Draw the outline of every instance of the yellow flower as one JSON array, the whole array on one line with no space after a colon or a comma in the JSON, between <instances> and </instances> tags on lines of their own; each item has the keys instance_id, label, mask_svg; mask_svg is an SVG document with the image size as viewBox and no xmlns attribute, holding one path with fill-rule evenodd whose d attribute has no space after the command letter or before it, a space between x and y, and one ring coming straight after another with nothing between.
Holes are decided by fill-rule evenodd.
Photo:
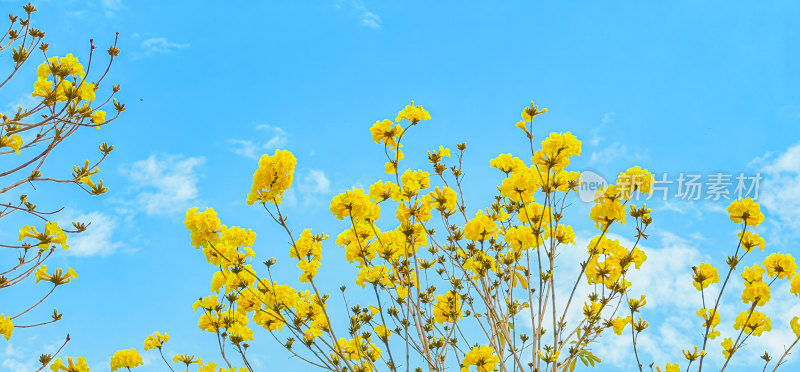
<instances>
[{"instance_id":1,"label":"yellow flower","mask_svg":"<svg viewBox=\"0 0 800 372\"><path fill-rule=\"evenodd\" d=\"M186 227L191 233L191 243L196 249L205 246L210 242L212 244L218 241L221 227L221 222L213 208L208 208L199 214L197 206L187 210L184 223Z\"/></svg>"},{"instance_id":2,"label":"yellow flower","mask_svg":"<svg viewBox=\"0 0 800 372\"><path fill-rule=\"evenodd\" d=\"M457 193L449 187L445 186L441 188L437 186L434 191L430 192L427 196L430 203L430 208L439 210L444 213L447 214L455 212L457 204Z\"/></svg>"},{"instance_id":3,"label":"yellow flower","mask_svg":"<svg viewBox=\"0 0 800 372\"><path fill-rule=\"evenodd\" d=\"M78 59L70 53L64 57L60 59L59 63L70 75L81 76L86 75L83 66L79 63Z\"/></svg>"},{"instance_id":4,"label":"yellow flower","mask_svg":"<svg viewBox=\"0 0 800 372\"><path fill-rule=\"evenodd\" d=\"M697 310L696 314L704 319L703 327L708 327L710 322L709 336L708 334L709 339L714 339L720 335L719 331L714 328L720 324L720 314L712 309L704 309ZM713 313L713 316L710 315Z\"/></svg>"},{"instance_id":5,"label":"yellow flower","mask_svg":"<svg viewBox=\"0 0 800 372\"><path fill-rule=\"evenodd\" d=\"M420 106L414 106L414 101L412 100L410 105L405 106L398 114L395 121L399 122L403 119L415 124L422 120L427 120L431 119L430 114Z\"/></svg>"},{"instance_id":6,"label":"yellow flower","mask_svg":"<svg viewBox=\"0 0 800 372\"><path fill-rule=\"evenodd\" d=\"M530 168L522 166L513 171L510 176L503 180L499 189L501 195L515 201L527 203L534 200L534 193L542 187L542 177L535 168Z\"/></svg>"},{"instance_id":7,"label":"yellow flower","mask_svg":"<svg viewBox=\"0 0 800 372\"><path fill-rule=\"evenodd\" d=\"M403 131L403 127L398 124L394 124L389 118L382 121L376 121L370 129L374 143L380 143L382 142L387 146L394 148L397 144L396 140Z\"/></svg>"},{"instance_id":8,"label":"yellow flower","mask_svg":"<svg viewBox=\"0 0 800 372\"><path fill-rule=\"evenodd\" d=\"M765 243L764 239L758 235L750 232L751 231L744 231L744 233L740 232L738 234L741 240L742 247L745 251L750 252L755 246L759 247L761 251L764 251L764 247Z\"/></svg>"},{"instance_id":9,"label":"yellow flower","mask_svg":"<svg viewBox=\"0 0 800 372\"><path fill-rule=\"evenodd\" d=\"M747 198L733 201L727 208L731 220L736 223L739 223L744 221L745 225L755 227L764 221L764 216L761 212L759 203L755 202L750 198Z\"/></svg>"},{"instance_id":10,"label":"yellow flower","mask_svg":"<svg viewBox=\"0 0 800 372\"><path fill-rule=\"evenodd\" d=\"M382 325L378 325L373 329L375 330L375 334L381 339L385 341L388 340L389 336L393 333L389 329Z\"/></svg>"},{"instance_id":11,"label":"yellow flower","mask_svg":"<svg viewBox=\"0 0 800 372\"><path fill-rule=\"evenodd\" d=\"M680 369L679 364L675 363L676 364L671 363L667 363L664 372L680 372ZM659 365L656 368L658 372L662 372L662 371Z\"/></svg>"},{"instance_id":12,"label":"yellow flower","mask_svg":"<svg viewBox=\"0 0 800 372\"><path fill-rule=\"evenodd\" d=\"M363 267L360 271L357 278L356 284L362 286L360 287L365 288L365 282L370 283L380 284L386 287L392 286L389 278L390 270L384 266L370 266L368 267Z\"/></svg>"},{"instance_id":13,"label":"yellow flower","mask_svg":"<svg viewBox=\"0 0 800 372\"><path fill-rule=\"evenodd\" d=\"M400 199L400 191L399 186L389 181L385 182L383 181L379 181L370 186L369 193L372 201L377 203L385 200L390 199L397 201L401 200Z\"/></svg>"},{"instance_id":14,"label":"yellow flower","mask_svg":"<svg viewBox=\"0 0 800 372\"><path fill-rule=\"evenodd\" d=\"M428 151L428 158L431 164L432 163L437 163L441 161L444 157L450 157L450 149L444 147L440 145L438 150L430 151Z\"/></svg>"},{"instance_id":15,"label":"yellow flower","mask_svg":"<svg viewBox=\"0 0 800 372\"><path fill-rule=\"evenodd\" d=\"M800 275L795 274L793 278L790 283L791 288L790 291L793 294L800 296Z\"/></svg>"},{"instance_id":16,"label":"yellow flower","mask_svg":"<svg viewBox=\"0 0 800 372\"><path fill-rule=\"evenodd\" d=\"M618 317L612 321L612 327L614 331L617 335L622 335L623 329L624 331L625 326L632 323L632 317L630 316L625 317L627 318Z\"/></svg>"},{"instance_id":17,"label":"yellow flower","mask_svg":"<svg viewBox=\"0 0 800 372\"><path fill-rule=\"evenodd\" d=\"M8 342L13 332L14 327L14 323L12 322L10 317L3 315L5 314L0 314L0 335L3 335Z\"/></svg>"},{"instance_id":18,"label":"yellow flower","mask_svg":"<svg viewBox=\"0 0 800 372\"><path fill-rule=\"evenodd\" d=\"M54 372L62 371L73 372L89 372L90 369L84 357L77 358L77 364L72 357L69 357L66 365L63 363L61 358L55 360L49 368Z\"/></svg>"},{"instance_id":19,"label":"yellow flower","mask_svg":"<svg viewBox=\"0 0 800 372\"><path fill-rule=\"evenodd\" d=\"M257 201L261 203L272 202L279 205L284 192L290 188L293 178L296 159L291 152L284 150L276 150L272 156L264 154L259 161L259 166L253 176L253 183L250 191L247 196L247 204L250 205Z\"/></svg>"},{"instance_id":20,"label":"yellow flower","mask_svg":"<svg viewBox=\"0 0 800 372\"><path fill-rule=\"evenodd\" d=\"M166 333L162 335L158 332L155 332L154 334L147 337L144 343L144 349L145 351L156 348L161 348L163 344L169 340L169 336Z\"/></svg>"},{"instance_id":21,"label":"yellow flower","mask_svg":"<svg viewBox=\"0 0 800 372\"><path fill-rule=\"evenodd\" d=\"M699 356L705 355L705 350L699 351L698 353L698 347L694 345L694 349L695 350L691 351L684 349L682 350L684 357L691 362L692 362L696 360L701 357Z\"/></svg>"},{"instance_id":22,"label":"yellow flower","mask_svg":"<svg viewBox=\"0 0 800 372\"><path fill-rule=\"evenodd\" d=\"M467 372L470 366L475 366L478 372L488 372L497 370L497 365L499 361L499 357L495 355L495 351L492 347L483 345L485 346L474 347L468 352L466 354L462 362L461 372Z\"/></svg>"},{"instance_id":23,"label":"yellow flower","mask_svg":"<svg viewBox=\"0 0 800 372\"><path fill-rule=\"evenodd\" d=\"M18 135L14 134L10 136L4 136L0 137L0 147L10 147L16 154L20 154L20 150L19 150L23 143L22 138Z\"/></svg>"},{"instance_id":24,"label":"yellow flower","mask_svg":"<svg viewBox=\"0 0 800 372\"><path fill-rule=\"evenodd\" d=\"M93 101L96 99L96 95L95 91L96 87L94 83L83 82L80 86L78 90L79 96L82 99L89 101Z\"/></svg>"},{"instance_id":25,"label":"yellow flower","mask_svg":"<svg viewBox=\"0 0 800 372\"><path fill-rule=\"evenodd\" d=\"M717 269L709 264L704 263L697 267L693 267L694 272L693 279L693 284L697 290L700 290L706 288L713 283L718 283L720 279Z\"/></svg>"},{"instance_id":26,"label":"yellow flower","mask_svg":"<svg viewBox=\"0 0 800 372\"><path fill-rule=\"evenodd\" d=\"M559 224L556 228L554 234L550 228L545 230L545 239L548 239L552 236L559 242L563 244L575 244L575 235L573 230L571 226Z\"/></svg>"},{"instance_id":27,"label":"yellow flower","mask_svg":"<svg viewBox=\"0 0 800 372\"><path fill-rule=\"evenodd\" d=\"M104 123L106 120L106 112L102 110L95 110L91 115L92 122L97 125Z\"/></svg>"},{"instance_id":28,"label":"yellow flower","mask_svg":"<svg viewBox=\"0 0 800 372\"><path fill-rule=\"evenodd\" d=\"M330 210L337 219L341 220L345 217L351 216L357 222L366 220L373 221L377 221L380 216L380 207L371 201L369 196L365 194L362 189L353 188L352 190L348 190L344 194L340 194L331 199Z\"/></svg>"},{"instance_id":29,"label":"yellow flower","mask_svg":"<svg viewBox=\"0 0 800 372\"><path fill-rule=\"evenodd\" d=\"M138 352L132 348L128 350L120 350L115 352L111 359L110 365L111 367L111 371L115 371L118 369L126 368L130 369L138 366L143 365L142 359Z\"/></svg>"},{"instance_id":30,"label":"yellow flower","mask_svg":"<svg viewBox=\"0 0 800 372\"><path fill-rule=\"evenodd\" d=\"M790 321L790 325L792 330L797 337L800 338L800 318L796 317L795 317Z\"/></svg>"},{"instance_id":31,"label":"yellow flower","mask_svg":"<svg viewBox=\"0 0 800 372\"><path fill-rule=\"evenodd\" d=\"M409 169L404 172L400 179L402 184L402 191L403 196L416 195L418 191L426 189L430 187L429 173L421 170L413 171Z\"/></svg>"},{"instance_id":32,"label":"yellow flower","mask_svg":"<svg viewBox=\"0 0 800 372\"><path fill-rule=\"evenodd\" d=\"M600 198L591 209L590 214L590 219L595 222L597 228L601 230L605 229L613 222L617 221L621 224L625 224L625 220L626 214L624 206L621 203L619 199Z\"/></svg>"},{"instance_id":33,"label":"yellow flower","mask_svg":"<svg viewBox=\"0 0 800 372\"><path fill-rule=\"evenodd\" d=\"M497 272L496 262L495 258L481 251L477 251L473 254L470 254L462 266L466 271L470 271L475 274L474 278L476 279L485 276L489 270ZM467 255L462 251L458 253L462 256Z\"/></svg>"},{"instance_id":34,"label":"yellow flower","mask_svg":"<svg viewBox=\"0 0 800 372\"><path fill-rule=\"evenodd\" d=\"M490 161L490 166L494 168L498 169L506 173L511 173L523 168L528 168L525 164L520 158L514 157L510 154L500 154L495 158Z\"/></svg>"},{"instance_id":35,"label":"yellow flower","mask_svg":"<svg viewBox=\"0 0 800 372\"><path fill-rule=\"evenodd\" d=\"M723 356L724 354L725 359L729 359L732 354L737 350L737 348L733 346L733 343L732 338L728 337L730 338L725 338L721 344L723 351L722 349Z\"/></svg>"},{"instance_id":36,"label":"yellow flower","mask_svg":"<svg viewBox=\"0 0 800 372\"><path fill-rule=\"evenodd\" d=\"M310 261L305 259L301 259L297 265L298 268L303 272L299 278L300 282L309 282L314 278L318 271L318 267L320 266L320 261Z\"/></svg>"},{"instance_id":37,"label":"yellow flower","mask_svg":"<svg viewBox=\"0 0 800 372\"><path fill-rule=\"evenodd\" d=\"M789 254L774 253L766 257L763 263L767 274L770 278L778 276L776 278L791 280L797 267L793 257Z\"/></svg>"},{"instance_id":38,"label":"yellow flower","mask_svg":"<svg viewBox=\"0 0 800 372\"><path fill-rule=\"evenodd\" d=\"M447 322L456 323L462 316L460 295L459 295L453 291L449 291L443 295L437 295L435 304L432 313L435 321L440 324Z\"/></svg>"},{"instance_id":39,"label":"yellow flower","mask_svg":"<svg viewBox=\"0 0 800 372\"><path fill-rule=\"evenodd\" d=\"M504 239L509 245L512 248L516 251L526 250L532 248L540 246L542 242L541 238L536 237L529 227L524 227L513 226L505 231Z\"/></svg>"},{"instance_id":40,"label":"yellow flower","mask_svg":"<svg viewBox=\"0 0 800 372\"><path fill-rule=\"evenodd\" d=\"M36 283L43 280L52 283L56 285L61 285L69 283L73 279L78 277L77 273L70 267L65 274L62 268L57 268L53 274L47 274L47 265L41 265L35 273Z\"/></svg>"},{"instance_id":41,"label":"yellow flower","mask_svg":"<svg viewBox=\"0 0 800 372\"><path fill-rule=\"evenodd\" d=\"M173 361L176 363L182 363L186 364L187 368L191 364L202 364L202 362L201 358L197 358L193 355L187 354L177 354L173 357Z\"/></svg>"}]
</instances>

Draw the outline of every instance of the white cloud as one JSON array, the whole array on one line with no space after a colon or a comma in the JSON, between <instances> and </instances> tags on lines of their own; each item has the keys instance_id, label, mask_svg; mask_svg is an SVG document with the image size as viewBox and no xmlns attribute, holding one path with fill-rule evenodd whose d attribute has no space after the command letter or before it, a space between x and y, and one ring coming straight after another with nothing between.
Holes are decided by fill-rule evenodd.
<instances>
[{"instance_id":1,"label":"white cloud","mask_svg":"<svg viewBox=\"0 0 800 372\"><path fill-rule=\"evenodd\" d=\"M258 153L259 147L249 140L233 139L228 139L227 142L233 145L233 152L238 155L249 158L257 159L259 155Z\"/></svg>"},{"instance_id":2,"label":"white cloud","mask_svg":"<svg viewBox=\"0 0 800 372\"><path fill-rule=\"evenodd\" d=\"M598 151L592 152L590 162L594 164L599 163L611 163L619 159L634 160L639 160L640 156L637 154L630 154L626 146L618 142L616 142Z\"/></svg>"},{"instance_id":3,"label":"white cloud","mask_svg":"<svg viewBox=\"0 0 800 372\"><path fill-rule=\"evenodd\" d=\"M199 193L197 186L199 176L196 169L205 162L205 157L191 157L185 158L180 155L164 155L160 156L152 155L146 159L138 161L122 170L123 174L131 181L133 190L137 192L133 202L134 206L149 215L171 215L184 211L195 203Z\"/></svg>"},{"instance_id":4,"label":"white cloud","mask_svg":"<svg viewBox=\"0 0 800 372\"><path fill-rule=\"evenodd\" d=\"M122 246L121 242L113 240L116 229L118 225L117 218L97 211L86 214L81 214L74 217L71 216L78 213L67 211L63 218L65 221L62 225L66 227L70 225L72 221L85 223L89 225L85 231L81 233L70 235L68 241L70 248L65 252L71 255L84 257L93 256L107 256Z\"/></svg>"},{"instance_id":5,"label":"white cloud","mask_svg":"<svg viewBox=\"0 0 800 372\"><path fill-rule=\"evenodd\" d=\"M303 178L303 182L299 186L300 191L308 193L326 194L330 192L330 182L323 171L321 170L310 169L308 174Z\"/></svg>"},{"instance_id":6,"label":"white cloud","mask_svg":"<svg viewBox=\"0 0 800 372\"><path fill-rule=\"evenodd\" d=\"M189 44L174 43L169 41L164 37L153 37L142 41L141 46L144 52L144 56L149 56L155 54L170 54L174 51L178 49L184 49L189 47Z\"/></svg>"},{"instance_id":7,"label":"white cloud","mask_svg":"<svg viewBox=\"0 0 800 372\"><path fill-rule=\"evenodd\" d=\"M232 151L236 154L247 158L258 159L261 155L261 150L270 151L286 146L288 142L288 133L280 127L262 124L255 127L255 129L268 133L267 134L268 139L264 143L259 145L256 141L240 139L228 139L227 142L233 145Z\"/></svg>"},{"instance_id":8,"label":"white cloud","mask_svg":"<svg viewBox=\"0 0 800 372\"><path fill-rule=\"evenodd\" d=\"M790 147L784 152L776 156L769 154L754 160L753 164L761 169L764 178L761 182L758 192L758 199L771 215L775 217L790 230L800 228L800 142Z\"/></svg>"},{"instance_id":9,"label":"white cloud","mask_svg":"<svg viewBox=\"0 0 800 372\"><path fill-rule=\"evenodd\" d=\"M256 129L266 131L270 137L268 141L262 146L266 150L273 150L280 147L285 147L288 142L288 133L279 127L262 124L256 127Z\"/></svg>"}]
</instances>

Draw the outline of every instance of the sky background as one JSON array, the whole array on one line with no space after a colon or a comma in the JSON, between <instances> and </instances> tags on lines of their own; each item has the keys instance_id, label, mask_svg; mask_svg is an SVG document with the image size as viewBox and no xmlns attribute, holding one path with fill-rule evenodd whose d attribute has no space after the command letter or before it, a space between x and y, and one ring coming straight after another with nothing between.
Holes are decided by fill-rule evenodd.
<instances>
[{"instance_id":1,"label":"sky background","mask_svg":"<svg viewBox=\"0 0 800 372\"><path fill-rule=\"evenodd\" d=\"M244 205L259 156L279 148L291 150L298 159L294 187L284 207L295 233L307 227L336 236L348 226L329 215L328 204L335 194L385 178L381 147L370 140L369 127L377 120L392 118L412 99L430 112L433 119L415 128L404 145L407 160L400 168L428 169L426 151L467 142L465 193L470 214L488 205L503 174L489 167L489 160L504 152L530 160L526 141L514 124L530 100L551 111L535 120L537 143L550 132L570 131L583 141L583 152L571 169L592 171L609 178L636 164L674 181L681 174L733 174L731 194L738 174L762 176L757 193L768 220L757 228L769 250L796 253L800 226L800 48L799 2L678 1L662 2L585 1L422 2L412 1L311 1L213 2L105 0L87 1L37 1L33 25L46 31L51 55L73 53L83 61L88 57L88 40L92 37L102 53L118 33L121 52L106 81L123 86L119 96L128 109L113 125L75 135L44 172L68 174L72 164L95 158L97 144L105 140L116 147L99 174L111 190L100 198L88 197L75 188L26 190L40 206L67 207L60 220L92 221L90 231L71 240L71 248L48 261L49 267L74 267L81 277L60 289L25 322L44 320L56 305L65 320L46 327L16 330L10 342L0 341L0 371L31 371L40 353L54 351L68 332L72 339L60 356L87 356L93 371L106 371L114 350L136 347L147 363L136 371L164 371L155 353L142 351L144 338L157 330L171 335L164 354L189 353L220 363L213 335L200 331L191 303L208 293L212 269L192 246L182 220L188 207L214 207L224 223L256 230L258 261L278 257L277 281L296 283L297 271L287 256L287 238L259 207ZM720 267L735 248L737 226L727 219L727 200L699 200L681 200L673 183L667 200L651 200L654 222L644 246L648 259L635 281L634 293L645 292L649 299L645 316L651 325L639 342L643 364L684 361L679 350L700 343L699 293L691 287L691 267L705 261ZM781 280L764 312L773 318L773 332L750 342L729 371L747 371L760 366L757 354L779 355L792 336L787 321L800 313L800 302ZM258 370L304 369L258 327L250 353ZM604 360L597 371L633 370L630 340L607 332L594 352ZM30 94L39 60L35 58L0 93L0 113L33 103ZM344 274L355 276L332 239L324 247L320 278L334 294ZM569 209L579 245L563 253L564 262L578 261L595 230L587 218L590 205L577 202ZM9 313L18 313L43 286L26 285L0 294L0 307ZM732 335L731 321L741 309L741 283L733 284L721 310L723 338ZM5 221L1 241L16 241L17 225ZM17 13L24 2L1 0L0 13ZM712 364L720 361L719 339L709 346ZM630 228L614 232L625 243L633 234ZM756 252L744 265L762 261L764 253ZM1 55L3 72L9 70L10 55ZM800 366L793 355L785 371ZM107 83L97 96L109 93Z\"/></svg>"}]
</instances>

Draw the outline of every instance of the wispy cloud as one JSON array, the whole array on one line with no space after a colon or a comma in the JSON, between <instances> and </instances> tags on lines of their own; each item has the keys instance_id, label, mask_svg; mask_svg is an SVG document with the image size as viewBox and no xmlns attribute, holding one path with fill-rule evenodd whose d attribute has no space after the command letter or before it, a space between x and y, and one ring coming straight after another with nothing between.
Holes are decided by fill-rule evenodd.
<instances>
[{"instance_id":1,"label":"wispy cloud","mask_svg":"<svg viewBox=\"0 0 800 372\"><path fill-rule=\"evenodd\" d=\"M69 243L70 248L65 253L75 256L87 257L92 256L106 256L112 253L118 249L123 245L120 241L115 241L114 237L117 233L117 228L118 224L117 217L96 211L84 214L73 211L65 211L62 224L67 227L72 221L86 223L90 223L85 232L69 236Z\"/></svg>"},{"instance_id":2,"label":"wispy cloud","mask_svg":"<svg viewBox=\"0 0 800 372\"><path fill-rule=\"evenodd\" d=\"M592 136L588 142L593 146L597 146L606 138L601 136L602 131L606 128L607 124L613 121L614 112L610 112L604 114L601 120L600 125L596 126L592 131Z\"/></svg>"},{"instance_id":3,"label":"wispy cloud","mask_svg":"<svg viewBox=\"0 0 800 372\"><path fill-rule=\"evenodd\" d=\"M175 43L168 40L164 37L152 37L142 41L140 45L142 49L142 54L139 56L151 56L157 54L172 54L175 50L188 48L191 45L182 43Z\"/></svg>"},{"instance_id":4,"label":"wispy cloud","mask_svg":"<svg viewBox=\"0 0 800 372\"><path fill-rule=\"evenodd\" d=\"M627 146L618 142L614 142L614 143L598 151L592 152L590 159L590 163L594 164L603 163L608 164L623 159L633 161L641 160L641 156L638 151L630 152L627 147Z\"/></svg>"},{"instance_id":5,"label":"wispy cloud","mask_svg":"<svg viewBox=\"0 0 800 372\"><path fill-rule=\"evenodd\" d=\"M227 142L232 145L231 151L238 155L249 158L256 159L261 155L263 151L269 151L286 146L288 142L288 133L280 127L261 124L254 129L267 133L266 140L262 143L254 140L236 139L228 139Z\"/></svg>"},{"instance_id":6,"label":"wispy cloud","mask_svg":"<svg viewBox=\"0 0 800 372\"><path fill-rule=\"evenodd\" d=\"M337 0L336 5L337 8L347 8L358 17L360 24L365 27L375 29L381 29L383 21L382 21L381 17L367 8L363 1L357 0Z\"/></svg>"},{"instance_id":7,"label":"wispy cloud","mask_svg":"<svg viewBox=\"0 0 800 372\"><path fill-rule=\"evenodd\" d=\"M103 9L104 13L107 18L113 18L116 12L124 8L124 5L122 4L122 0L101 0L101 8Z\"/></svg>"},{"instance_id":8,"label":"wispy cloud","mask_svg":"<svg viewBox=\"0 0 800 372\"><path fill-rule=\"evenodd\" d=\"M197 184L200 177L196 169L205 163L205 157L185 157L181 155L151 155L147 159L138 161L127 167L123 167L122 172L131 182L131 187L137 193L132 203L134 207L148 215L172 215L184 211L195 202L199 194Z\"/></svg>"}]
</instances>

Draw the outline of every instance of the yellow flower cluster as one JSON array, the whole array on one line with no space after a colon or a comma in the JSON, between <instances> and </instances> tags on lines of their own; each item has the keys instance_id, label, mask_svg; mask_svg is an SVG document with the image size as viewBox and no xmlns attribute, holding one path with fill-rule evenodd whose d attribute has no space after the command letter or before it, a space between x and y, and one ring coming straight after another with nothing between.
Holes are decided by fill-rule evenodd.
<instances>
[{"instance_id":1,"label":"yellow flower cluster","mask_svg":"<svg viewBox=\"0 0 800 372\"><path fill-rule=\"evenodd\" d=\"M58 358L51 364L50 368L52 372L66 371L67 372L89 372L90 369L84 357L79 357L75 362L72 357L69 357L66 364L63 363L62 358Z\"/></svg>"},{"instance_id":2,"label":"yellow flower cluster","mask_svg":"<svg viewBox=\"0 0 800 372\"><path fill-rule=\"evenodd\" d=\"M43 251L49 249L51 244L58 244L64 249L68 249L67 241L67 237L64 231L60 228L56 222L47 222L45 225L45 231L40 233L35 226L30 226L26 225L19 231L19 241L22 241L26 238L32 238L38 240L37 247Z\"/></svg>"},{"instance_id":3,"label":"yellow flower cluster","mask_svg":"<svg viewBox=\"0 0 800 372\"><path fill-rule=\"evenodd\" d=\"M716 326L720 325L720 317L719 313L712 309L706 309L704 308L697 311L696 314L704 320L703 327L709 327L709 331L708 338L714 339L720 335L720 331L716 330Z\"/></svg>"},{"instance_id":4,"label":"yellow flower cluster","mask_svg":"<svg viewBox=\"0 0 800 372\"><path fill-rule=\"evenodd\" d=\"M369 337L362 335L357 338L347 340L341 337L337 342L336 347L349 361L358 361L362 362L354 367L356 371L370 372L374 370L374 362L378 361L381 357L382 350L377 346L371 342ZM336 362L340 359L337 354L332 353L330 358ZM366 336L370 335L367 332Z\"/></svg>"},{"instance_id":5,"label":"yellow flower cluster","mask_svg":"<svg viewBox=\"0 0 800 372\"><path fill-rule=\"evenodd\" d=\"M162 336L159 332L155 332L154 334L147 337L144 342L144 349L145 351L158 348L159 349L169 340L169 336L165 332Z\"/></svg>"},{"instance_id":6,"label":"yellow flower cluster","mask_svg":"<svg viewBox=\"0 0 800 372\"><path fill-rule=\"evenodd\" d=\"M396 118L396 122L400 122L401 120L405 120L414 124L422 120L430 120L431 118L430 114L420 106L414 106L414 101L411 101L411 104L404 107L398 114Z\"/></svg>"},{"instance_id":7,"label":"yellow flower cluster","mask_svg":"<svg viewBox=\"0 0 800 372\"><path fill-rule=\"evenodd\" d=\"M667 363L663 372L680 372L680 369L679 364L675 363ZM662 371L659 365L656 368L658 372L662 372Z\"/></svg>"},{"instance_id":8,"label":"yellow flower cluster","mask_svg":"<svg viewBox=\"0 0 800 372\"><path fill-rule=\"evenodd\" d=\"M83 80L85 73L84 69L76 57L70 53L61 58L54 56L38 66L37 73L37 80L34 85L33 97L41 97L48 103L74 101L76 106L81 99L86 101L81 109L85 110L95 125L104 124L106 113L101 110L92 110L86 102L90 102L96 99L96 85Z\"/></svg>"},{"instance_id":9,"label":"yellow flower cluster","mask_svg":"<svg viewBox=\"0 0 800 372\"><path fill-rule=\"evenodd\" d=\"M283 194L291 185L293 178L296 159L292 153L286 150L276 150L272 156L265 154L259 160L258 168L253 176L253 183L250 191L247 196L247 204L251 205L257 201L261 203L271 202L280 205Z\"/></svg>"},{"instance_id":10,"label":"yellow flower cluster","mask_svg":"<svg viewBox=\"0 0 800 372\"><path fill-rule=\"evenodd\" d=\"M599 236L592 239L588 245L588 252L590 257L586 264L585 275L589 284L602 284L607 288L612 290L628 288L631 284L623 278L632 264L638 269L647 258L643 251L635 247L629 250L622 246L619 241L606 238L603 236Z\"/></svg>"},{"instance_id":11,"label":"yellow flower cluster","mask_svg":"<svg viewBox=\"0 0 800 372\"><path fill-rule=\"evenodd\" d=\"M730 218L733 222L738 223L744 222L746 226L750 226L755 227L764 221L764 216L761 212L759 203L755 202L750 198L747 198L733 201L728 207L727 209Z\"/></svg>"},{"instance_id":12,"label":"yellow flower cluster","mask_svg":"<svg viewBox=\"0 0 800 372\"><path fill-rule=\"evenodd\" d=\"M125 368L130 369L143 365L142 359L140 355L134 348L127 350L119 350L115 352L111 359L110 365L111 367L111 371L115 371L119 369Z\"/></svg>"},{"instance_id":13,"label":"yellow flower cluster","mask_svg":"<svg viewBox=\"0 0 800 372\"><path fill-rule=\"evenodd\" d=\"M440 324L447 322L452 323L458 322L458 320L462 317L461 306L461 300L459 294L451 290L442 295L437 295L435 304L432 313L435 321Z\"/></svg>"},{"instance_id":14,"label":"yellow flower cluster","mask_svg":"<svg viewBox=\"0 0 800 372\"><path fill-rule=\"evenodd\" d=\"M638 191L642 194L651 193L653 185L655 182L651 173L645 169L638 166L629 169L619 175L616 184L621 197L627 200L630 200L633 193Z\"/></svg>"},{"instance_id":15,"label":"yellow flower cluster","mask_svg":"<svg viewBox=\"0 0 800 372\"><path fill-rule=\"evenodd\" d=\"M793 257L789 254L783 254L779 253L773 253L767 257L763 262L767 275L771 278L776 277L779 279L785 279L790 280L794 277L797 266Z\"/></svg>"},{"instance_id":16,"label":"yellow flower cluster","mask_svg":"<svg viewBox=\"0 0 800 372\"><path fill-rule=\"evenodd\" d=\"M693 284L698 291L707 288L710 284L714 283L718 283L720 279L717 269L709 264L703 263L699 266L693 267L694 274L693 275Z\"/></svg>"},{"instance_id":17,"label":"yellow flower cluster","mask_svg":"<svg viewBox=\"0 0 800 372\"><path fill-rule=\"evenodd\" d=\"M616 186L611 185L606 188L601 190L602 195L596 198L595 205L591 208L590 215L590 219L595 222L595 226L602 231L606 231L613 222L618 222L624 225L626 216L625 207L619 197L620 194Z\"/></svg>"},{"instance_id":18,"label":"yellow flower cluster","mask_svg":"<svg viewBox=\"0 0 800 372\"><path fill-rule=\"evenodd\" d=\"M741 246L746 252L750 252L754 247L758 247L762 251L764 251L765 242L763 238L756 234L752 233L749 231L745 231L737 233L741 240Z\"/></svg>"},{"instance_id":19,"label":"yellow flower cluster","mask_svg":"<svg viewBox=\"0 0 800 372\"><path fill-rule=\"evenodd\" d=\"M4 336L8 342L13 332L14 328L14 324L9 316L5 316L4 314L0 314L0 335Z\"/></svg>"},{"instance_id":20,"label":"yellow flower cluster","mask_svg":"<svg viewBox=\"0 0 800 372\"><path fill-rule=\"evenodd\" d=\"M744 333L750 335L760 336L763 332L771 330L771 320L764 314L758 311L743 311L735 318L734 329L739 330L744 328Z\"/></svg>"},{"instance_id":21,"label":"yellow flower cluster","mask_svg":"<svg viewBox=\"0 0 800 372\"><path fill-rule=\"evenodd\" d=\"M541 143L542 149L535 152L531 161L537 166L547 170L551 170L558 173L570 164L570 157L581 155L581 142L573 135L569 132L565 133L551 133L550 136Z\"/></svg>"},{"instance_id":22,"label":"yellow flower cluster","mask_svg":"<svg viewBox=\"0 0 800 372\"><path fill-rule=\"evenodd\" d=\"M341 220L347 217L351 217L357 222L366 220L375 221L380 217L380 207L371 200L370 196L364 193L363 189L354 188L338 195L333 198L330 205L330 210L337 219Z\"/></svg>"},{"instance_id":23,"label":"yellow flower cluster","mask_svg":"<svg viewBox=\"0 0 800 372\"><path fill-rule=\"evenodd\" d=\"M41 265L35 273L36 282L42 281L42 280L53 283L57 286L69 283L73 279L78 277L77 273L70 267L65 274L62 268L58 268L51 274L47 274L47 265Z\"/></svg>"},{"instance_id":24,"label":"yellow flower cluster","mask_svg":"<svg viewBox=\"0 0 800 372\"><path fill-rule=\"evenodd\" d=\"M464 238L475 241L482 241L497 237L498 227L493 219L491 215L484 214L483 210L479 210L474 218L467 222L464 228Z\"/></svg>"},{"instance_id":25,"label":"yellow flower cluster","mask_svg":"<svg viewBox=\"0 0 800 372\"><path fill-rule=\"evenodd\" d=\"M20 148L23 144L22 138L18 134L14 134L10 136L0 136L0 148L4 147L8 147L12 149L16 154L20 154Z\"/></svg>"},{"instance_id":26,"label":"yellow flower cluster","mask_svg":"<svg viewBox=\"0 0 800 372\"><path fill-rule=\"evenodd\" d=\"M490 346L481 345L483 346L473 347L470 351L466 353L461 364L461 372L468 372L470 366L475 366L478 372L488 372L497 370L497 365L499 362L499 357L495 354L495 350Z\"/></svg>"}]
</instances>

